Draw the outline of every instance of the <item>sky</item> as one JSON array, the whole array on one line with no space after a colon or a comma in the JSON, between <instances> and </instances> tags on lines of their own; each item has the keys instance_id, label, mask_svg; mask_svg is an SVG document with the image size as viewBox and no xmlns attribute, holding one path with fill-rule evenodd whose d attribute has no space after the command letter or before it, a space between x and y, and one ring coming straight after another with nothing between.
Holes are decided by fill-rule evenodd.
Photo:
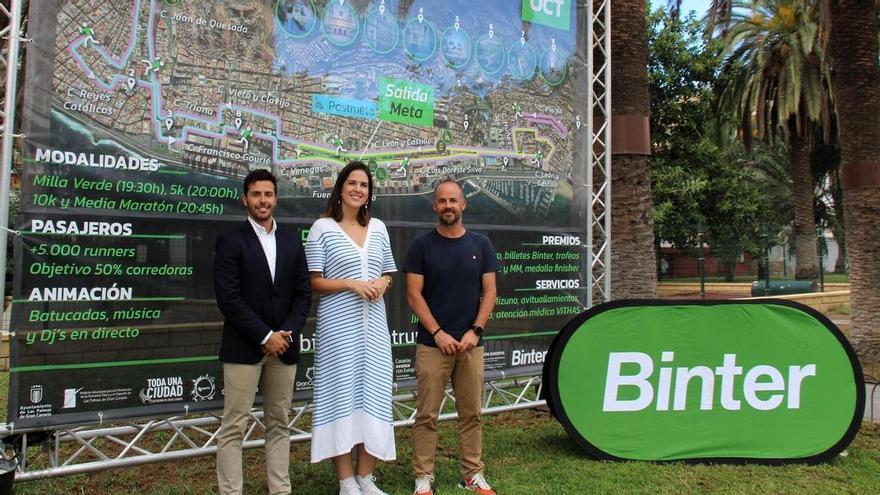
<instances>
[{"instance_id":1,"label":"sky","mask_svg":"<svg viewBox=\"0 0 880 495\"><path fill-rule=\"evenodd\" d=\"M710 0L683 0L681 8L682 13L686 13L692 10L696 11L699 18L705 13L710 3ZM652 9L657 7L666 5L666 0L650 0L650 5Z\"/></svg>"}]
</instances>

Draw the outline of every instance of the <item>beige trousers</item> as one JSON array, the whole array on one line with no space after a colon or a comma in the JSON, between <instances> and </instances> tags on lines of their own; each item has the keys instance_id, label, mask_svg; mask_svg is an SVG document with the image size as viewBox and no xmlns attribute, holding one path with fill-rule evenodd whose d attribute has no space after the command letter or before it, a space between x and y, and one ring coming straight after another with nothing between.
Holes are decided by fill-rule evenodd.
<instances>
[{"instance_id":1,"label":"beige trousers","mask_svg":"<svg viewBox=\"0 0 880 495\"><path fill-rule=\"evenodd\" d=\"M437 445L437 421L446 386L451 377L458 417L460 466L462 477L469 478L485 469L481 460L482 448L481 406L483 387L483 347L477 347L467 352L449 356L445 355L437 348L419 344L416 349L417 399L417 412L413 428L413 466L415 476L433 475Z\"/></svg>"},{"instance_id":2,"label":"beige trousers","mask_svg":"<svg viewBox=\"0 0 880 495\"><path fill-rule=\"evenodd\" d=\"M223 363L223 369L225 392L224 409L220 429L217 436L217 471L219 495L243 495L242 444L245 430L253 404L258 384L262 393L264 414L266 464L269 493L273 495L289 494L291 489L289 473L290 444L289 440L288 411L292 398L296 365L286 365L274 356L265 358L255 365Z\"/></svg>"}]
</instances>

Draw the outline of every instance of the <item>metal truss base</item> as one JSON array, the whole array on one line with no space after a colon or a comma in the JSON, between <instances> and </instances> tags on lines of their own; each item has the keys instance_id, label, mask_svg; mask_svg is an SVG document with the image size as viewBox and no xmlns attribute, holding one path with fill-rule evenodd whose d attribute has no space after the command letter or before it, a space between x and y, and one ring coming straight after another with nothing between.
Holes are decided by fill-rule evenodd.
<instances>
[{"instance_id":1,"label":"metal truss base","mask_svg":"<svg viewBox=\"0 0 880 495\"><path fill-rule=\"evenodd\" d=\"M6 438L1 458L13 467L17 464L15 480L22 481L92 472L202 456L214 455L217 449L216 442L220 417L218 413L196 418L176 417L132 422L118 426L95 429L81 427L23 433ZM489 381L485 384L483 414L491 414L543 406L540 375ZM291 408L291 442L305 442L311 439L310 426L313 403L301 403ZM394 428L411 426L415 420L414 393L407 393L393 397ZM260 436L264 430L262 410L253 410L246 430L243 447L249 449L263 447L264 439ZM451 390L447 390L440 411L449 411L455 400ZM441 422L457 418L456 412L445 412L440 417Z\"/></svg>"}]
</instances>

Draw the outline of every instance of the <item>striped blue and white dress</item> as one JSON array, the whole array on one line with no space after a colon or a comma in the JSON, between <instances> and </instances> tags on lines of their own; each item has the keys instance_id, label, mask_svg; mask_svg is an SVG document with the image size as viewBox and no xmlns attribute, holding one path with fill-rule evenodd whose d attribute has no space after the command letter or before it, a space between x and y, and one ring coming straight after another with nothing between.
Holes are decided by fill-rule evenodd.
<instances>
[{"instance_id":1,"label":"striped blue and white dress","mask_svg":"<svg viewBox=\"0 0 880 495\"><path fill-rule=\"evenodd\" d=\"M350 290L320 296L317 313L313 424L312 428L311 461L316 462L350 452L355 445L363 443L367 452L381 460L395 460L396 454L392 419L392 352L384 300L366 301ZM307 239L306 250L309 272L322 272L324 278L369 280L396 270L386 226L377 219L370 219L364 247L358 246L332 218L322 218L313 223Z\"/></svg>"}]
</instances>

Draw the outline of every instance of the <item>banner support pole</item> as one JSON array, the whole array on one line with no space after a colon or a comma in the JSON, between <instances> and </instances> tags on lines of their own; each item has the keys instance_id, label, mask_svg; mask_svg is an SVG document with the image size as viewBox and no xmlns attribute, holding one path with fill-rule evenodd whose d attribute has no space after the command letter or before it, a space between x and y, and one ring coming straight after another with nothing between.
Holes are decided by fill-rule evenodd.
<instances>
[{"instance_id":1,"label":"banner support pole","mask_svg":"<svg viewBox=\"0 0 880 495\"><path fill-rule=\"evenodd\" d=\"M9 23L6 35L8 39L8 46L6 64L5 97L3 113L3 122L2 147L0 147L0 299L0 322L5 312L5 286L7 251L7 242L10 190L10 186L13 156L13 145L15 125L15 111L17 99L16 95L18 68L22 6L22 0L10 0L11 11L2 10L9 16ZM8 331L0 323L0 327L0 331Z\"/></svg>"}]
</instances>

